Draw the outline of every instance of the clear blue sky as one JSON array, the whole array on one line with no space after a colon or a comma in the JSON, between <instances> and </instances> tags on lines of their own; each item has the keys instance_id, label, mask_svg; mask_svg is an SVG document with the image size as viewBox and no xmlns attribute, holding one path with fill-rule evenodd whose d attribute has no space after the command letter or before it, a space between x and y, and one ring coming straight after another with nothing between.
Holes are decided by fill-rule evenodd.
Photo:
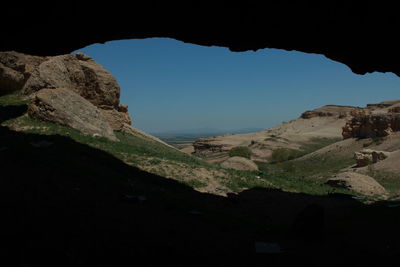
<instances>
[{"instance_id":1,"label":"clear blue sky","mask_svg":"<svg viewBox=\"0 0 400 267\"><path fill-rule=\"evenodd\" d=\"M353 74L347 66L330 60L320 55L271 49L238 53L230 52L227 48L215 47L205 47L185 43L171 39L151 38L152 39L115 41L104 44L95 44L79 50L88 55L111 72L115 76L121 87L121 103L128 104L134 127L150 132L160 132L183 129L214 128L226 130L252 127L267 128L298 117L303 111L316 108L323 105L331 104L365 106L365 104L400 98L400 78L391 73L375 73L362 76Z\"/></svg>"}]
</instances>

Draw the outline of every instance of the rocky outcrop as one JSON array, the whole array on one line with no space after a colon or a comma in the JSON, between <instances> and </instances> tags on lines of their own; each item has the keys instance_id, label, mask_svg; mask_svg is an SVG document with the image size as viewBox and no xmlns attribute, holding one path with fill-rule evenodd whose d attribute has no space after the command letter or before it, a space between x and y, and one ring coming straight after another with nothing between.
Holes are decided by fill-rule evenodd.
<instances>
[{"instance_id":1,"label":"rocky outcrop","mask_svg":"<svg viewBox=\"0 0 400 267\"><path fill-rule=\"evenodd\" d=\"M334 187L342 188L354 191L365 195L374 196L378 195L379 196L386 196L387 192L383 186L379 184L376 180L369 176L353 172L345 172L336 175L328 180L326 183L327 184Z\"/></svg>"},{"instance_id":2,"label":"rocky outcrop","mask_svg":"<svg viewBox=\"0 0 400 267\"><path fill-rule=\"evenodd\" d=\"M400 113L400 104L396 104L396 105L391 106L391 108L389 108L388 112L391 113Z\"/></svg>"},{"instance_id":3,"label":"rocky outcrop","mask_svg":"<svg viewBox=\"0 0 400 267\"><path fill-rule=\"evenodd\" d=\"M111 127L98 108L82 97L71 90L63 88L57 88L55 89L41 89L36 95L34 101L28 106L28 113L31 117L46 121L55 123L73 128L87 134L102 136L114 141L117 140Z\"/></svg>"},{"instance_id":4,"label":"rocky outcrop","mask_svg":"<svg viewBox=\"0 0 400 267\"><path fill-rule=\"evenodd\" d=\"M40 64L35 70L26 82L23 88L25 94L32 94L43 88L67 88L76 92L96 106L103 107L118 108L120 92L120 88L112 74L88 57L82 54L75 56L68 54L49 58Z\"/></svg>"},{"instance_id":5,"label":"rocky outcrop","mask_svg":"<svg viewBox=\"0 0 400 267\"><path fill-rule=\"evenodd\" d=\"M258 166L252 161L249 159L242 157L235 156L228 159L221 163L220 166L223 168L239 170L243 170L252 171L258 170Z\"/></svg>"},{"instance_id":6,"label":"rocky outcrop","mask_svg":"<svg viewBox=\"0 0 400 267\"><path fill-rule=\"evenodd\" d=\"M229 47L233 51L241 51L274 48L322 54L331 59L348 65L354 73L364 73L378 71L400 73L399 60L399 42L395 34L400 25L397 15L396 2L382 1L364 1L359 4L355 2L327 1L269 1L262 7L243 0L237 5L218 4L206 1L194 8L167 1L156 5L143 1L136 3L133 14L128 2L122 3L111 1L106 5L95 5L91 2L79 1L79 7L66 5L61 8L57 5L47 5L43 2L35 1L22 5L17 1L3 1L1 18L4 25L2 32L3 37L0 43L0 50L16 49L25 53L47 55L65 54L94 43L103 43L109 41L139 38L166 37L200 45ZM149 20L149 14L156 19ZM19 23L10 23L17 19ZM186 29L181 29L184 22ZM52 24L55 27L45 27Z\"/></svg>"},{"instance_id":7,"label":"rocky outcrop","mask_svg":"<svg viewBox=\"0 0 400 267\"><path fill-rule=\"evenodd\" d=\"M0 52L0 94L4 93L8 93L21 90L24 85L26 81L31 75L34 70L47 58L27 55L11 51L9 52Z\"/></svg>"},{"instance_id":8,"label":"rocky outcrop","mask_svg":"<svg viewBox=\"0 0 400 267\"><path fill-rule=\"evenodd\" d=\"M304 119L310 119L316 117L334 117L343 118L351 116L353 116L356 114L362 113L364 112L362 108L350 106L330 105L326 105L319 108L302 113L300 117Z\"/></svg>"},{"instance_id":9,"label":"rocky outcrop","mask_svg":"<svg viewBox=\"0 0 400 267\"><path fill-rule=\"evenodd\" d=\"M230 150L227 148L222 144L216 143L214 138L201 138L197 140L193 143L193 144L195 151L199 154L206 153L225 152Z\"/></svg>"},{"instance_id":10,"label":"rocky outcrop","mask_svg":"<svg viewBox=\"0 0 400 267\"><path fill-rule=\"evenodd\" d=\"M357 167L361 167L368 166L370 164L372 164L372 154L370 153L355 152L354 154L354 158L356 161L356 163Z\"/></svg>"},{"instance_id":11,"label":"rocky outcrop","mask_svg":"<svg viewBox=\"0 0 400 267\"><path fill-rule=\"evenodd\" d=\"M70 54L52 57L41 57L26 55L11 51L9 52L0 52L0 94L9 92L22 90L25 95L34 96L37 92L43 89L66 88L78 94L100 109L106 119L107 119L113 130L121 130L123 124L131 124L131 119L128 113L127 105L119 105L120 88L117 82L110 72L105 69L88 56L78 52L75 56Z\"/></svg>"},{"instance_id":12,"label":"rocky outcrop","mask_svg":"<svg viewBox=\"0 0 400 267\"><path fill-rule=\"evenodd\" d=\"M358 152L355 152L354 157L356 161L357 167L362 167L367 166L367 165L376 163L389 157L391 153L386 151L379 151L368 149L364 149Z\"/></svg>"},{"instance_id":13,"label":"rocky outcrop","mask_svg":"<svg viewBox=\"0 0 400 267\"><path fill-rule=\"evenodd\" d=\"M315 117L325 117L334 116L334 114L330 112L314 111L307 111L301 114L301 118L305 119L309 119Z\"/></svg>"},{"instance_id":14,"label":"rocky outcrop","mask_svg":"<svg viewBox=\"0 0 400 267\"><path fill-rule=\"evenodd\" d=\"M126 105L119 105L118 109L101 109L101 111L103 115L108 121L113 130L120 131L122 130L125 124L130 125L131 125L132 122L130 117L128 113L128 110Z\"/></svg>"},{"instance_id":15,"label":"rocky outcrop","mask_svg":"<svg viewBox=\"0 0 400 267\"><path fill-rule=\"evenodd\" d=\"M346 123L346 124L343 128L342 135L344 139L351 138L362 138L379 137L383 137L388 135L396 131L400 131L400 114L392 113L388 113L386 114L373 114L355 117Z\"/></svg>"}]
</instances>

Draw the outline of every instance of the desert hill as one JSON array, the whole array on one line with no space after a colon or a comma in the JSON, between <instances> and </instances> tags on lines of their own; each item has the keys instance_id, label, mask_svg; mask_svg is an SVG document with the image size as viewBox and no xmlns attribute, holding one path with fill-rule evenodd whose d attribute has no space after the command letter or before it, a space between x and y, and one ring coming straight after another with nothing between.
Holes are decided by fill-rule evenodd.
<instances>
[{"instance_id":1,"label":"desert hill","mask_svg":"<svg viewBox=\"0 0 400 267\"><path fill-rule=\"evenodd\" d=\"M270 162L273 151L279 148L295 150L302 150L308 152L310 146L317 148L319 143L322 147L334 142L341 140L345 134L343 128L346 125L350 126L352 120L356 121L361 119L368 115L379 118L386 116L397 116L396 112L400 104L400 100L395 100L374 104L369 104L365 107L359 107L332 105L328 105L309 111L305 112L298 118L269 129L257 132L245 134L239 134L218 136L196 140L193 144L194 150L194 154L199 156L210 162L217 163L221 162L227 159L229 150L238 146L244 146L249 148L252 152L252 159L256 161ZM356 133L354 137L360 134ZM355 132L352 127L351 131Z\"/></svg>"},{"instance_id":2,"label":"desert hill","mask_svg":"<svg viewBox=\"0 0 400 267\"><path fill-rule=\"evenodd\" d=\"M356 107L328 105L311 111L306 111L297 119L283 123L275 127L265 130L253 133L217 136L210 138L200 139L193 143L196 155L202 156L207 160L211 162L219 162L225 160L230 149L237 146L246 146L250 148L253 153L253 159L259 161L267 161L271 156L273 150L279 148L300 149L306 144L322 138L327 139L332 139L332 142L342 137L342 128L348 119L357 114L363 111L361 108Z\"/></svg>"}]
</instances>

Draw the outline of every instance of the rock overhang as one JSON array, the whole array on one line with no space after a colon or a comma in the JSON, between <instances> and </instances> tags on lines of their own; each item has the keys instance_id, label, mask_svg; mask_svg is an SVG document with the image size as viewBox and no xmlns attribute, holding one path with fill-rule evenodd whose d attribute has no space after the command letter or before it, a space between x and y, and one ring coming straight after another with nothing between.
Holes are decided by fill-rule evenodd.
<instances>
[{"instance_id":1,"label":"rock overhang","mask_svg":"<svg viewBox=\"0 0 400 267\"><path fill-rule=\"evenodd\" d=\"M399 42L396 33L400 23L395 4L375 1L297 1L278 1L260 5L250 2L245 2L235 5L203 1L185 6L173 2L155 4L144 2L136 3L134 8L116 1L105 4L73 1L67 4L49 5L44 3L34 2L23 4L9 3L2 6L5 15L0 18L7 27L3 30L0 45L0 51L14 50L35 55L55 55L66 54L91 44L115 40L160 37L168 37L190 43L208 46L224 46L235 52L272 48L322 54L331 59L346 64L354 73L363 74L374 71L400 73L400 63ZM18 17L17 23L9 23L13 21Z\"/></svg>"}]
</instances>

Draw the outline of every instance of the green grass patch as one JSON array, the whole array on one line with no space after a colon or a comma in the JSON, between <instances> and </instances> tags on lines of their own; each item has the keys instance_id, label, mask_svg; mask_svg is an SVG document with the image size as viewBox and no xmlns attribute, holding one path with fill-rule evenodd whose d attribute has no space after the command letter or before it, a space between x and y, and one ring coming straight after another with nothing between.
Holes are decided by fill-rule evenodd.
<instances>
[{"instance_id":1,"label":"green grass patch","mask_svg":"<svg viewBox=\"0 0 400 267\"><path fill-rule=\"evenodd\" d=\"M267 173L281 174L283 173L292 175L296 175L298 177L307 177L315 179L318 178L320 179L327 178L338 172L342 169L351 165L354 163L354 159L348 157L332 156L323 155L319 156L316 156L302 160L296 160L274 163L266 163L258 162L259 169Z\"/></svg>"},{"instance_id":2,"label":"green grass patch","mask_svg":"<svg viewBox=\"0 0 400 267\"><path fill-rule=\"evenodd\" d=\"M292 173L270 173L263 171L232 171L231 178L225 181L225 185L233 191L238 193L244 189L253 188L270 188L279 189L290 192L304 193L314 195L324 195L336 193L349 194L353 193L344 189L336 188L326 185L321 181L301 176L298 176Z\"/></svg>"},{"instance_id":3,"label":"green grass patch","mask_svg":"<svg viewBox=\"0 0 400 267\"><path fill-rule=\"evenodd\" d=\"M263 178L273 184L274 187L287 191L303 193L314 195L324 195L336 193L351 194L351 192L347 190L343 189L335 188L325 184L320 181L302 176L299 176L292 173L283 173L277 174L279 173L267 174L262 175Z\"/></svg>"},{"instance_id":4,"label":"green grass patch","mask_svg":"<svg viewBox=\"0 0 400 267\"><path fill-rule=\"evenodd\" d=\"M227 177L221 177L220 179L224 185L230 189L234 192L239 192L245 189L261 187L264 188L271 188L274 186L266 180L261 178L261 172L257 171L241 171L230 169L226 171L230 174L227 179Z\"/></svg>"},{"instance_id":5,"label":"green grass patch","mask_svg":"<svg viewBox=\"0 0 400 267\"><path fill-rule=\"evenodd\" d=\"M261 177L274 185L274 187L282 189L310 194L320 195L334 193L350 193L348 190L333 188L324 184L328 178L339 172L342 169L352 164L354 160L350 158L335 156L324 156L316 156L303 160L296 160L274 163L270 163L256 162L259 168L262 173Z\"/></svg>"},{"instance_id":6,"label":"green grass patch","mask_svg":"<svg viewBox=\"0 0 400 267\"><path fill-rule=\"evenodd\" d=\"M273 151L271 157L271 162L282 162L294 159L302 156L306 154L305 153L304 151L286 148L279 148L274 150Z\"/></svg>"},{"instance_id":7,"label":"green grass patch","mask_svg":"<svg viewBox=\"0 0 400 267\"><path fill-rule=\"evenodd\" d=\"M331 138L324 137L320 138L313 138L308 142L303 143L301 147L301 150L305 151L306 153L307 154L315 151L332 144L342 140L342 138Z\"/></svg>"},{"instance_id":8,"label":"green grass patch","mask_svg":"<svg viewBox=\"0 0 400 267\"><path fill-rule=\"evenodd\" d=\"M314 138L309 141L310 142L305 142L301 145L300 149L278 148L274 150L273 151L271 157L271 162L275 163L288 161L291 160L298 158L310 153L341 140L340 138Z\"/></svg>"},{"instance_id":9,"label":"green grass patch","mask_svg":"<svg viewBox=\"0 0 400 267\"><path fill-rule=\"evenodd\" d=\"M216 171L215 177L224 185L236 193L246 189L261 187L266 188L276 188L289 191L320 195L343 191L324 185L323 181L314 177L320 177L321 173L326 176L352 163L352 159L347 159L322 157L312 158L306 161L285 161L273 164L257 163L261 171L246 171L224 170L217 166L190 155L186 154L147 138L116 132L118 142L111 141L106 138L83 134L77 130L68 127L32 119L26 114L15 117L9 116L2 124L26 133L39 134L46 140L46 136L66 136L79 143L105 151L117 158L136 166L147 164L159 167L158 175L169 176L173 173L165 173L169 170L164 169L162 165L169 161L172 165L176 164L183 165L188 168L188 173L193 173L194 169L202 167ZM0 106L5 107L11 105L24 107L28 101L21 98L19 93L0 97ZM332 141L323 139L303 145L303 151L315 150ZM251 154L250 149L246 147L238 147L231 150L230 156L240 156L249 158ZM208 185L194 177L189 180L182 179L183 183L195 188L201 188ZM179 174L174 175L179 178ZM223 175L223 177L216 176Z\"/></svg>"},{"instance_id":10,"label":"green grass patch","mask_svg":"<svg viewBox=\"0 0 400 267\"><path fill-rule=\"evenodd\" d=\"M194 179L186 181L184 183L193 188L202 188L207 186L207 184L198 180Z\"/></svg>"},{"instance_id":11,"label":"green grass patch","mask_svg":"<svg viewBox=\"0 0 400 267\"><path fill-rule=\"evenodd\" d=\"M0 97L0 106L19 106L28 104L30 101L31 100L26 97L22 96L20 92L15 92L13 93L1 96Z\"/></svg>"},{"instance_id":12,"label":"green grass patch","mask_svg":"<svg viewBox=\"0 0 400 267\"><path fill-rule=\"evenodd\" d=\"M211 168L215 166L194 157L171 148L152 140L128 134L124 134L119 132L115 133L119 141L117 142L111 141L103 137L95 137L81 133L77 130L67 127L30 118L29 116L25 115L24 116L4 122L4 125L25 126L31 127L23 131L25 132L46 135L58 135L67 136L80 143L86 144L106 151L120 158L132 155L133 160L137 156L153 157L160 158L183 163L194 166L203 166ZM152 162L159 163L156 159Z\"/></svg>"},{"instance_id":13,"label":"green grass patch","mask_svg":"<svg viewBox=\"0 0 400 267\"><path fill-rule=\"evenodd\" d=\"M250 159L252 154L251 150L247 147L243 146L237 146L239 147L235 147L230 150L229 151L229 156L232 157L237 156L246 158Z\"/></svg>"}]
</instances>

